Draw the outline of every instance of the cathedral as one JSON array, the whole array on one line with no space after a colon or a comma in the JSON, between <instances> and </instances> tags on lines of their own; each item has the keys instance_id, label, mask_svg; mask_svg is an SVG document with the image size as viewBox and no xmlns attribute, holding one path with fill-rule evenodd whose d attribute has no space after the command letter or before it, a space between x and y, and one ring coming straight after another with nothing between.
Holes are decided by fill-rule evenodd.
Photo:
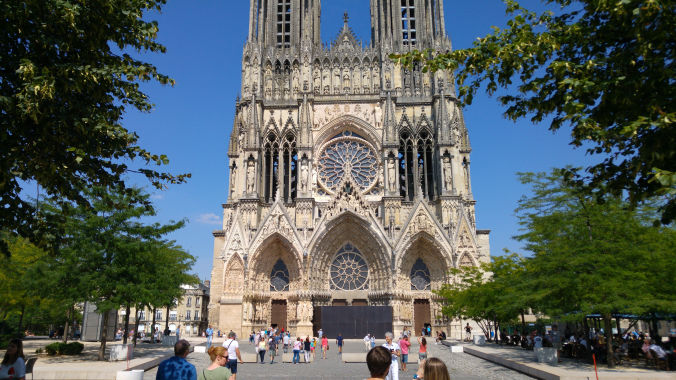
<instances>
[{"instance_id":1,"label":"cathedral","mask_svg":"<svg viewBox=\"0 0 676 380\"><path fill-rule=\"evenodd\" d=\"M388 58L390 54L430 48L445 52L452 48L445 31L443 0L370 0L371 42L360 42L351 30L347 13L336 37L328 44L320 38L321 0L250 0L249 29L242 56L241 98L236 99L236 111L228 148L229 185L221 229L214 231L214 254L208 319L215 328L247 335L251 331L276 325L304 337L322 329L334 337L338 331L345 337L363 337L365 331L381 336L388 329L396 334L407 328L417 335L425 327L460 338L463 321L451 320L441 314L442 300L432 291L453 280L448 269L490 261L489 231L477 229L470 176L471 145L450 73L423 72L419 67L403 68Z\"/></svg>"}]
</instances>

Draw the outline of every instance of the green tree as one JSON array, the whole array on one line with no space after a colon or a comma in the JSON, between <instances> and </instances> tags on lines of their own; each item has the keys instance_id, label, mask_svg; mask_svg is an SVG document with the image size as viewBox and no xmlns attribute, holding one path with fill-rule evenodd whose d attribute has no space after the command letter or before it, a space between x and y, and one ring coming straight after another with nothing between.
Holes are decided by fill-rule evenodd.
<instances>
[{"instance_id":1,"label":"green tree","mask_svg":"<svg viewBox=\"0 0 676 380\"><path fill-rule=\"evenodd\" d=\"M79 190L94 185L113 190L127 190L124 177L129 173L140 173L149 179L154 186L161 188L165 183L182 183L189 175L174 175L153 169L150 165L168 164L167 156L154 154L138 146L138 136L121 125L127 106L148 113L152 107L149 97L140 90L140 82L152 81L173 85L174 81L159 72L155 66L134 57L130 53L164 53L166 48L157 42L158 22L147 20L149 11L159 11L166 0L92 1L24 0L0 2L0 128L0 224L6 230L47 246L44 238L52 235L44 231L53 227L47 220L36 217L35 205L26 198L24 186L35 183L49 195L86 204L87 200ZM7 253L6 240L0 240L0 250Z\"/></svg>"},{"instance_id":2,"label":"green tree","mask_svg":"<svg viewBox=\"0 0 676 380\"><path fill-rule=\"evenodd\" d=\"M441 312L452 318L471 319L477 323L486 337L490 336L491 325L495 329L496 335L501 324L513 321L528 308L525 295L520 288L520 279L524 270L524 259L515 254L493 257L491 263L483 264L479 267L467 267L455 268L450 271L455 280L448 284L444 284L440 290L436 292L446 300Z\"/></svg>"},{"instance_id":3,"label":"green tree","mask_svg":"<svg viewBox=\"0 0 676 380\"><path fill-rule=\"evenodd\" d=\"M158 223L146 224L140 219L155 216L154 209L149 205L148 196L137 189L131 189L133 194L121 193L111 193L102 188L93 188L82 192L91 207L71 202L60 202L53 207L53 212L59 215L64 235L58 251L59 265L53 268L56 292L65 297L73 297L71 301L82 299L93 303L104 318L104 326L107 322L108 311L138 304L149 304L168 293L172 294L180 287L177 281L189 281L195 277L186 274L194 262L194 258L172 242L164 239L166 235L182 227L185 222ZM104 328L98 359L103 360L105 355L106 333ZM68 283L70 288L62 292L58 289L59 283ZM167 275L172 276L171 282L163 277ZM135 200L140 200L141 205L136 204Z\"/></svg>"},{"instance_id":4,"label":"green tree","mask_svg":"<svg viewBox=\"0 0 676 380\"><path fill-rule=\"evenodd\" d=\"M533 254L526 262L526 281L531 305L551 317L581 320L588 314L599 313L603 318L607 341L608 365L613 368L612 330L611 317L612 313L629 313L644 315L654 312L673 312L676 308L676 287L672 281L661 282L672 273L664 268L673 268L676 263L676 232L672 228L651 226L651 213L645 214L631 209L627 203L617 198L608 197L600 204L595 195L580 190L569 178L570 171L557 170L550 174L520 173L522 183L532 186L532 193L522 198L517 209L522 231L516 238L525 244L525 249Z\"/></svg>"},{"instance_id":5,"label":"green tree","mask_svg":"<svg viewBox=\"0 0 676 380\"><path fill-rule=\"evenodd\" d=\"M506 28L494 27L492 33L477 39L471 48L449 52L417 51L401 55L393 54L392 58L407 66L422 60L424 70L457 69L458 95L464 104L471 104L474 95L483 85L490 96L500 89L507 90L498 100L506 107L505 116L513 120L528 117L535 123L550 119L549 130L556 131L563 127L570 127L572 146L584 146L589 154L602 154L603 161L587 168L589 182L584 183L596 189L604 188L605 194L617 197L627 195L633 206L650 197L664 195L668 197L662 208L661 219L665 225L676 218L676 106L676 26L676 3L672 1L644 0L599 1L585 0L542 0L545 6L553 9L540 14L525 9L514 0L505 0L510 19Z\"/></svg>"}]
</instances>

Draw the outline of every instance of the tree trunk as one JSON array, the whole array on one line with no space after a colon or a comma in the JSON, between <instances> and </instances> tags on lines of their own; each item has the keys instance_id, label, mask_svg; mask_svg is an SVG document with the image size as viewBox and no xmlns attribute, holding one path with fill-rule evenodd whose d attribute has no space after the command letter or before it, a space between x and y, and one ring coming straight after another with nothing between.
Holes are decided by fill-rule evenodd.
<instances>
[{"instance_id":1,"label":"tree trunk","mask_svg":"<svg viewBox=\"0 0 676 380\"><path fill-rule=\"evenodd\" d=\"M618 333L618 334L622 334L621 328L620 325L621 325L620 323L620 319L619 314L616 318L616 326Z\"/></svg>"},{"instance_id":2,"label":"tree trunk","mask_svg":"<svg viewBox=\"0 0 676 380\"><path fill-rule=\"evenodd\" d=\"M608 367L611 368L615 367L614 359L613 346L613 339L611 319L611 315L609 313L603 315L604 322L604 326L606 338L607 357Z\"/></svg>"},{"instance_id":3,"label":"tree trunk","mask_svg":"<svg viewBox=\"0 0 676 380\"><path fill-rule=\"evenodd\" d=\"M105 354L107 338L107 329L108 325L109 313L107 310L103 315L103 328L101 334L101 344L99 348L98 356L98 360L101 361L105 360Z\"/></svg>"},{"instance_id":4,"label":"tree trunk","mask_svg":"<svg viewBox=\"0 0 676 380\"><path fill-rule=\"evenodd\" d=\"M583 322L583 327L585 340L588 340L590 335L589 333L590 331L588 322L587 317L584 317Z\"/></svg>"},{"instance_id":5,"label":"tree trunk","mask_svg":"<svg viewBox=\"0 0 676 380\"><path fill-rule=\"evenodd\" d=\"M152 311L153 317L152 315L151 334L151 342L154 343L155 343L155 333L156 315L156 308L153 308Z\"/></svg>"},{"instance_id":6,"label":"tree trunk","mask_svg":"<svg viewBox=\"0 0 676 380\"><path fill-rule=\"evenodd\" d=\"M67 311L66 319L65 323L63 336L62 338L64 343L67 343L68 338L69 322L71 314L71 308L69 307Z\"/></svg>"},{"instance_id":7,"label":"tree trunk","mask_svg":"<svg viewBox=\"0 0 676 380\"><path fill-rule=\"evenodd\" d=\"M526 335L526 330L525 317L525 313L523 309L521 312L521 319L522 329L521 333L522 335Z\"/></svg>"},{"instance_id":8,"label":"tree trunk","mask_svg":"<svg viewBox=\"0 0 676 380\"><path fill-rule=\"evenodd\" d=\"M137 340L138 330L139 323L138 322L139 308L137 307L135 311L135 320L134 334L132 339L134 348L136 347Z\"/></svg>"},{"instance_id":9,"label":"tree trunk","mask_svg":"<svg viewBox=\"0 0 676 380\"><path fill-rule=\"evenodd\" d=\"M169 316L170 306L167 306L167 310L165 318L165 332L168 328L169 322Z\"/></svg>"},{"instance_id":10,"label":"tree trunk","mask_svg":"<svg viewBox=\"0 0 676 380\"><path fill-rule=\"evenodd\" d=\"M128 303L126 306L124 329L123 344L127 344L128 337L129 331L129 322L130 306Z\"/></svg>"}]
</instances>

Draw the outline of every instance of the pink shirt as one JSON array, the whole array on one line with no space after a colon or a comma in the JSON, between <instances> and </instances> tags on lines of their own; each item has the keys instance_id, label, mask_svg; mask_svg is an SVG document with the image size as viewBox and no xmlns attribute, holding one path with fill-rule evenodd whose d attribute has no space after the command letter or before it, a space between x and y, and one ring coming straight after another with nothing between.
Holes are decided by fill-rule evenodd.
<instances>
[{"instance_id":1,"label":"pink shirt","mask_svg":"<svg viewBox=\"0 0 676 380\"><path fill-rule=\"evenodd\" d=\"M409 348L411 344L409 341L402 339L398 342L402 354L408 354L409 352Z\"/></svg>"},{"instance_id":2,"label":"pink shirt","mask_svg":"<svg viewBox=\"0 0 676 380\"><path fill-rule=\"evenodd\" d=\"M322 343L322 347L328 347L328 339L325 337L323 337L322 340L321 345Z\"/></svg>"}]
</instances>

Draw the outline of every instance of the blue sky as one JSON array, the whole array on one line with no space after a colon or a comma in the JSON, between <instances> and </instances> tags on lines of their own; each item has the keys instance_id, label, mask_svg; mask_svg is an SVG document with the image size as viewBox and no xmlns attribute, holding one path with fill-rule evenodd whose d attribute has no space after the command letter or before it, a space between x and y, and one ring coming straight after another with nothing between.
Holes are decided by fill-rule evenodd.
<instances>
[{"instance_id":1,"label":"blue sky","mask_svg":"<svg viewBox=\"0 0 676 380\"><path fill-rule=\"evenodd\" d=\"M202 279L210 278L213 250L212 231L220 227L222 206L227 196L227 144L233 121L235 99L240 88L241 72L241 55L248 28L248 0L203 0L199 1L173 0L168 2L161 14L152 14L147 18L159 21L159 41L167 47L167 53L149 55L144 58L177 81L174 87L149 84L143 86L155 106L151 113L128 112L123 122L127 128L139 134L141 145L155 153L167 154L171 163L165 168L174 173L193 173L187 184L169 186L168 191L155 191L138 177L131 177L132 182L145 185L153 194L160 222L188 218L188 226L170 236L197 258L194 270ZM546 124L534 125L525 120L515 123L503 118L501 108L496 100L481 93L464 112L472 146L471 164L472 188L477 204L477 228L490 230L491 255L501 255L504 247L518 252L521 245L510 238L519 231L514 211L518 200L527 189L519 183L515 173L522 171L548 171L553 167L588 164L589 159L582 150L569 147L569 131L549 132ZM446 29L456 49L470 46L475 39L488 33L492 25L504 26L507 20L501 0L485 0L470 2L445 0ZM349 13L351 26L359 38L366 42L370 41L368 0L323 0L321 33L324 41L333 40L342 24L344 11ZM538 3L526 0L525 5Z\"/></svg>"}]
</instances>

